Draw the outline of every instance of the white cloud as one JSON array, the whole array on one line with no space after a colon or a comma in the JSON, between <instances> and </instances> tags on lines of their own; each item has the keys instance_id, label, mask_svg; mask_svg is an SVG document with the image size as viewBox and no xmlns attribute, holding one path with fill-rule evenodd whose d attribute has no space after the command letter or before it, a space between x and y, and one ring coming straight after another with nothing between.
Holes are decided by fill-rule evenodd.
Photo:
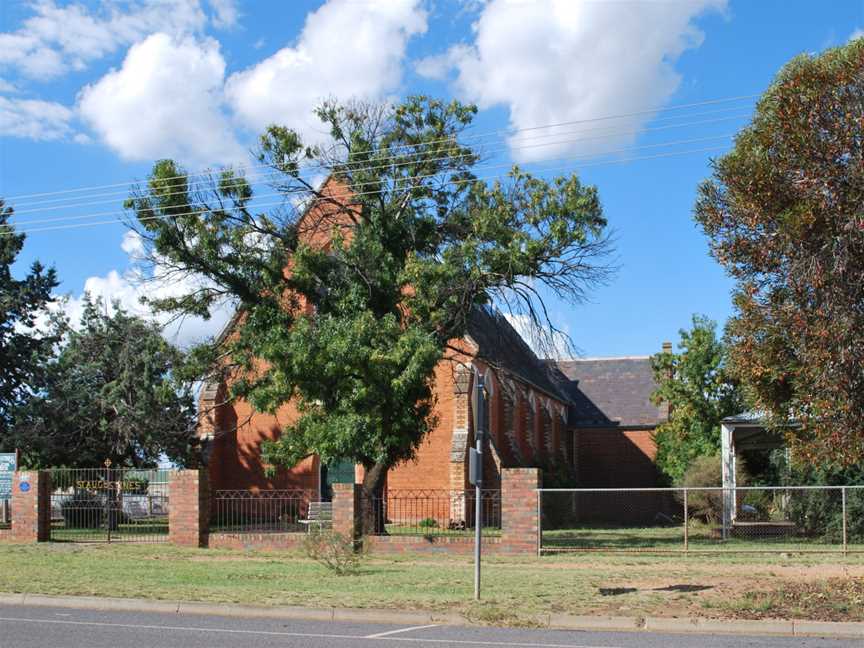
<instances>
[{"instance_id":1,"label":"white cloud","mask_svg":"<svg viewBox=\"0 0 864 648\"><path fill-rule=\"evenodd\" d=\"M161 298L184 295L203 283L201 279L191 278L181 281L159 283L143 280L138 264L144 251L139 236L133 232L126 232L120 247L129 255L130 265L125 271L110 270L105 276L91 276L86 280L81 294L58 303L58 307L62 307L73 324L77 325L83 312L84 293L89 293L91 298L102 297L108 308L113 309L112 303L117 300L123 308L129 312L148 319L152 319L164 326L163 337L183 348L219 334L233 313L235 308L230 304L224 304L213 312L210 321L195 316L173 321L169 315L161 314L155 316L140 300L145 295L150 298Z\"/></svg>"},{"instance_id":2,"label":"white cloud","mask_svg":"<svg viewBox=\"0 0 864 648\"><path fill-rule=\"evenodd\" d=\"M331 0L308 16L303 29L295 45L286 47L250 68L231 76L226 86L226 95L242 123L258 131L272 123L286 124L296 128L314 139L323 127L310 112L321 100L333 96L343 99L355 98L378 99L398 87L402 77L402 66L408 39L427 30L427 15L418 0L380 0L376 2L355 2L348 0Z\"/></svg>"},{"instance_id":3,"label":"white cloud","mask_svg":"<svg viewBox=\"0 0 864 648\"><path fill-rule=\"evenodd\" d=\"M74 116L73 111L59 103L30 99L9 98L0 96L0 136L27 138L37 140L52 140L61 139L69 135L72 131L70 123Z\"/></svg>"},{"instance_id":4,"label":"white cloud","mask_svg":"<svg viewBox=\"0 0 864 648\"><path fill-rule=\"evenodd\" d=\"M208 0L213 12L212 22L216 28L229 28L235 26L240 15L234 0Z\"/></svg>"},{"instance_id":5,"label":"white cloud","mask_svg":"<svg viewBox=\"0 0 864 648\"><path fill-rule=\"evenodd\" d=\"M94 8L82 3L72 3L60 6L52 0L41 0L32 4L34 15L24 21L21 27L13 32L0 33L0 65L17 69L22 75L41 80L51 79L71 70L82 70L90 63L133 43L150 33L163 32L176 36L200 32L208 25L208 17L198 0L135 0L123 3L103 2ZM238 19L233 0L210 0L213 11L212 22L216 27L231 26Z\"/></svg>"},{"instance_id":6,"label":"white cloud","mask_svg":"<svg viewBox=\"0 0 864 648\"><path fill-rule=\"evenodd\" d=\"M159 32L131 47L120 69L113 70L93 84L85 87L79 95L79 113L106 144L127 160L141 160L170 157L189 164L207 164L244 161L246 156L234 137L227 120L221 111L225 64L216 41L212 39L195 40L191 37L176 38Z\"/></svg>"},{"instance_id":7,"label":"white cloud","mask_svg":"<svg viewBox=\"0 0 864 648\"><path fill-rule=\"evenodd\" d=\"M851 41L860 38L864 37L864 29L859 28L854 31L850 36L849 40Z\"/></svg>"},{"instance_id":8,"label":"white cloud","mask_svg":"<svg viewBox=\"0 0 864 648\"><path fill-rule=\"evenodd\" d=\"M685 50L700 46L704 36L692 22L708 9L723 9L727 0L694 0L690 2L598 2L590 0L538 0L534 2L492 0L486 4L474 26L474 41L470 46L458 45L447 53L417 63L417 71L441 79L448 64L456 71L456 88L462 96L484 108L506 106L509 110L511 126L518 129L649 109L664 104L681 83L673 63ZM608 150L633 141L632 135L517 150L520 145L540 143L517 134L508 140L514 157L524 162L572 154ZM601 123L615 132L638 130L651 118L646 115ZM579 138L573 132L593 125L544 130L542 135L557 135L544 141Z\"/></svg>"}]
</instances>

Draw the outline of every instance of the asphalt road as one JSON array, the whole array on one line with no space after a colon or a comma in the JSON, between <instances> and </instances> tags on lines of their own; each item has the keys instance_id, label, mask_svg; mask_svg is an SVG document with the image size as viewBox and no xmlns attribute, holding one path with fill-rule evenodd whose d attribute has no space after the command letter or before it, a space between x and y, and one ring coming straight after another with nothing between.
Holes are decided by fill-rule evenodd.
<instances>
[{"instance_id":1,"label":"asphalt road","mask_svg":"<svg viewBox=\"0 0 864 648\"><path fill-rule=\"evenodd\" d=\"M734 647L775 648L861 648L860 640L839 640L807 638L685 635L665 635L649 633L618 633L437 626L414 627L335 622L240 618L196 615L80 610L74 609L0 605L0 648L272 648L360 648L372 646L418 648L718 648Z\"/></svg>"}]
</instances>

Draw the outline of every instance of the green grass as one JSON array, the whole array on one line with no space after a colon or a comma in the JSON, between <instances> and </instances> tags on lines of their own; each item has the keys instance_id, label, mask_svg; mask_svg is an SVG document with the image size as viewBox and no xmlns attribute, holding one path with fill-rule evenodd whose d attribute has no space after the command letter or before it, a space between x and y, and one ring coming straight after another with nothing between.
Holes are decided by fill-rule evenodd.
<instances>
[{"instance_id":1,"label":"green grass","mask_svg":"<svg viewBox=\"0 0 864 648\"><path fill-rule=\"evenodd\" d=\"M640 615L739 614L743 611L728 606L752 590L781 591L797 579L844 574L864 578L864 558L852 556L796 556L792 559L775 556L727 555L708 558L691 556L604 555L600 554L542 557L488 557L484 563L484 601L480 607L472 604L473 566L470 557L442 554L406 555L372 554L364 559L357 575L337 576L299 553L185 549L166 545L94 544L52 543L33 546L0 545L0 592L22 592L62 595L83 595L277 605L368 607L454 611L476 620L529 626L547 613Z\"/></svg>"},{"instance_id":2,"label":"green grass","mask_svg":"<svg viewBox=\"0 0 864 648\"><path fill-rule=\"evenodd\" d=\"M110 532L111 541L160 541L166 539L169 531L167 516L149 519L143 519L132 522L120 524ZM108 540L109 535L106 528L67 528L62 521L53 521L51 528L51 540L57 542L103 542Z\"/></svg>"},{"instance_id":3,"label":"green grass","mask_svg":"<svg viewBox=\"0 0 864 648\"><path fill-rule=\"evenodd\" d=\"M554 550L569 549L599 549L629 551L639 550L684 551L684 531L682 526L625 527L591 526L586 525L576 529L543 530L542 545L544 549ZM811 538L796 536L729 537L724 541L719 535L717 527L701 524L692 524L688 529L688 549L694 551L712 551L723 552L740 551L795 552L810 551L841 552L843 547L838 539ZM848 546L849 551L864 551L864 543L855 537L855 542Z\"/></svg>"}]
</instances>

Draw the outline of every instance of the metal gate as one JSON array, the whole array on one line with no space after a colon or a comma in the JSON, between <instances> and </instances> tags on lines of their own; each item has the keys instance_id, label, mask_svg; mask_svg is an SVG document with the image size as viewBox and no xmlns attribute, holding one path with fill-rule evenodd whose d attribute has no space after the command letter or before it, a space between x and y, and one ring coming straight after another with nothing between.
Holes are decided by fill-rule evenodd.
<instances>
[{"instance_id":1,"label":"metal gate","mask_svg":"<svg viewBox=\"0 0 864 648\"><path fill-rule=\"evenodd\" d=\"M126 469L113 469L107 461L105 467L90 469L51 469L51 521L50 540L63 542L168 542L168 470Z\"/></svg>"}]
</instances>

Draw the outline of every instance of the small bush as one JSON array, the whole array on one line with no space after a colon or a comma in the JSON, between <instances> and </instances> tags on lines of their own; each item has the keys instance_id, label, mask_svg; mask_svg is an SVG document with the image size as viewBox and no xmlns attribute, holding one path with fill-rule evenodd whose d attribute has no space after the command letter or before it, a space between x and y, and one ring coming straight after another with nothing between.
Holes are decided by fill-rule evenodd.
<instances>
[{"instance_id":1,"label":"small bush","mask_svg":"<svg viewBox=\"0 0 864 648\"><path fill-rule=\"evenodd\" d=\"M678 485L682 487L695 488L716 487L717 490L703 491L705 490L688 491L688 515L692 518L700 519L705 522L711 524L717 523L722 517L723 507L722 476L722 456L718 454L700 456L693 460ZM737 461L737 468L736 482L738 486L745 486L747 481L746 472L742 469L742 461ZM683 503L683 492L676 492L676 498Z\"/></svg>"},{"instance_id":2,"label":"small bush","mask_svg":"<svg viewBox=\"0 0 864 648\"><path fill-rule=\"evenodd\" d=\"M421 528L438 528L438 523L436 519L429 517L419 521L418 526Z\"/></svg>"},{"instance_id":3,"label":"small bush","mask_svg":"<svg viewBox=\"0 0 864 648\"><path fill-rule=\"evenodd\" d=\"M302 545L304 551L308 557L322 565L337 575L349 575L357 573L364 554L355 544L353 540L329 529L310 529Z\"/></svg>"}]
</instances>

